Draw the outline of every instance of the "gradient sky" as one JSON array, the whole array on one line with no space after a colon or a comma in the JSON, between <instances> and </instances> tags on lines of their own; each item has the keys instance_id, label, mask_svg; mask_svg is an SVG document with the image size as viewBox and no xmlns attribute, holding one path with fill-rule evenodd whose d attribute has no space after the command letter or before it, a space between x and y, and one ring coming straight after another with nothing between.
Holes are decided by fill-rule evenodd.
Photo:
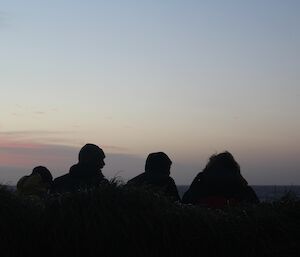
<instances>
[{"instance_id":1,"label":"gradient sky","mask_svg":"<svg viewBox=\"0 0 300 257\"><path fill-rule=\"evenodd\" d=\"M250 184L300 184L300 1L295 0L211 1L174 0L156 1L100 1L59 0L43 1L1 0L0 6L0 183L15 183L20 176L28 174L35 165L44 164L57 176L67 172L69 167L76 162L79 148L88 141L102 146L108 157L103 172L109 179L118 174L125 180L141 172L148 153L156 151L165 151L173 161L172 175L178 184L189 184L195 175L203 169L210 155L226 150L231 151L241 166L243 174Z\"/></svg>"}]
</instances>

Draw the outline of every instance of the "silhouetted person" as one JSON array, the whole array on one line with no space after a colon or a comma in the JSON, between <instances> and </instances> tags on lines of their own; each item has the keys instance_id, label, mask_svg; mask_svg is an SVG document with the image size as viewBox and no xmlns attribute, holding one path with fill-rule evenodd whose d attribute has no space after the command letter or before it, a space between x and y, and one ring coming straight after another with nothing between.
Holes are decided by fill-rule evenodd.
<instances>
[{"instance_id":1,"label":"silhouetted person","mask_svg":"<svg viewBox=\"0 0 300 257\"><path fill-rule=\"evenodd\" d=\"M51 190L52 182L53 178L50 172L46 167L42 166L38 166L33 169L33 170L31 174L23 177L18 181L17 186L17 190L18 194L28 196L35 196L43 198L46 197L49 192L50 188Z\"/></svg>"},{"instance_id":2,"label":"silhouetted person","mask_svg":"<svg viewBox=\"0 0 300 257\"><path fill-rule=\"evenodd\" d=\"M145 166L145 172L139 175L128 181L127 185L138 186L150 186L154 190L159 191L170 197L175 201L180 200L178 193L177 188L174 181L170 176L170 170L172 162L166 154L162 152L158 152L156 153L152 153L148 155Z\"/></svg>"},{"instance_id":3,"label":"silhouetted person","mask_svg":"<svg viewBox=\"0 0 300 257\"><path fill-rule=\"evenodd\" d=\"M207 165L203 171L199 173L193 181L190 187L183 197L183 202L185 203L198 204L210 207L224 207L230 205L235 205L243 203L247 203L256 204L260 202L254 191L248 184L246 180L242 176L240 172L240 166L229 152L224 152L217 155L211 156Z\"/></svg>"},{"instance_id":4,"label":"silhouetted person","mask_svg":"<svg viewBox=\"0 0 300 257\"><path fill-rule=\"evenodd\" d=\"M52 191L57 193L77 191L77 190L84 189L94 188L98 186L103 183L108 183L107 179L103 175L101 171L105 164L104 160L105 156L103 150L96 145L92 144L87 144L81 148L78 158L79 160L77 164L73 165L70 169L69 173L59 177L54 180L53 187Z\"/></svg>"}]
</instances>

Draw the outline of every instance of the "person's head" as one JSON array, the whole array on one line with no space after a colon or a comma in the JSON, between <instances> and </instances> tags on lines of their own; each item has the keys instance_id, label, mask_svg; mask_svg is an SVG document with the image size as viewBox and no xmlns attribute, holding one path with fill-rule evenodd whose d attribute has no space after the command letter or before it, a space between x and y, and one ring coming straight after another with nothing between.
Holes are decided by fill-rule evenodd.
<instances>
[{"instance_id":1,"label":"person's head","mask_svg":"<svg viewBox=\"0 0 300 257\"><path fill-rule=\"evenodd\" d=\"M238 163L237 163L232 155L232 154L227 151L214 155L211 156L207 165L205 168L205 171L210 172L215 172L213 171L219 172L224 171L229 172L233 174L240 174L240 167Z\"/></svg>"},{"instance_id":2,"label":"person's head","mask_svg":"<svg viewBox=\"0 0 300 257\"><path fill-rule=\"evenodd\" d=\"M36 167L32 170L32 174L30 175L38 175L40 176L43 183L48 184L50 185L52 182L53 178L51 173L46 167L42 166L38 166Z\"/></svg>"},{"instance_id":3,"label":"person's head","mask_svg":"<svg viewBox=\"0 0 300 257\"><path fill-rule=\"evenodd\" d=\"M168 156L165 153L161 152L155 152L157 153L153 153L149 154L146 160L145 168L145 172L150 173L152 173L164 175L169 175L172 162Z\"/></svg>"},{"instance_id":4,"label":"person's head","mask_svg":"<svg viewBox=\"0 0 300 257\"><path fill-rule=\"evenodd\" d=\"M97 145L88 143L89 144L84 145L81 149L78 157L79 163L91 166L93 166L98 169L102 169L105 165L104 159L105 157L105 155L102 149L99 147Z\"/></svg>"}]
</instances>

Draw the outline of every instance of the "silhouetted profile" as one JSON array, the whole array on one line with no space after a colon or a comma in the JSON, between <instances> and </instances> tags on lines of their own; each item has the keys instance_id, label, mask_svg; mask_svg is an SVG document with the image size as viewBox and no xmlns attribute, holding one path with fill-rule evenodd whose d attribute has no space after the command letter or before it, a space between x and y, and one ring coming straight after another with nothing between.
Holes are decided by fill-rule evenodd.
<instances>
[{"instance_id":1,"label":"silhouetted profile","mask_svg":"<svg viewBox=\"0 0 300 257\"><path fill-rule=\"evenodd\" d=\"M100 184L108 182L107 180L103 175L101 171L105 164L104 160L105 156L103 150L96 145L92 144L87 144L81 148L78 158L79 160L77 164L73 165L70 169L69 173L59 177L54 180L53 187L53 192L59 192L57 193L76 191L81 189L85 189L92 188L99 186Z\"/></svg>"},{"instance_id":2,"label":"silhouetted profile","mask_svg":"<svg viewBox=\"0 0 300 257\"><path fill-rule=\"evenodd\" d=\"M224 207L228 205L234 205L242 203L249 203L256 204L260 202L254 191L248 184L246 180L242 176L240 172L240 166L229 152L225 152L211 156L208 163L203 171L199 173L193 181L187 192L183 195L183 202L187 203L204 205L210 207Z\"/></svg>"},{"instance_id":3,"label":"silhouetted profile","mask_svg":"<svg viewBox=\"0 0 300 257\"><path fill-rule=\"evenodd\" d=\"M175 201L180 200L175 182L170 176L170 170L172 162L166 154L162 152L158 152L156 153L152 153L148 155L145 166L145 172L139 175L128 181L127 185L140 186L149 186L153 189L161 192L175 200Z\"/></svg>"},{"instance_id":4,"label":"silhouetted profile","mask_svg":"<svg viewBox=\"0 0 300 257\"><path fill-rule=\"evenodd\" d=\"M50 172L46 167L42 166L38 166L33 169L33 170L31 174L23 177L18 181L17 186L17 192L22 195L31 196L46 197L49 192L50 188L51 190L52 182L53 178Z\"/></svg>"}]
</instances>

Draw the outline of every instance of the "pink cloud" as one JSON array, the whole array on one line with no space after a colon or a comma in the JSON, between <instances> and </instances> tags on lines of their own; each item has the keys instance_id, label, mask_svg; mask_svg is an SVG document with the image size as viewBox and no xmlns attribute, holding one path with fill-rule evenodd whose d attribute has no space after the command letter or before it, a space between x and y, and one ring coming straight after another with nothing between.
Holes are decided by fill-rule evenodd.
<instances>
[{"instance_id":1,"label":"pink cloud","mask_svg":"<svg viewBox=\"0 0 300 257\"><path fill-rule=\"evenodd\" d=\"M68 158L68 152L75 152L75 148L70 146L52 145L53 144L40 143L30 139L24 140L12 139L8 137L0 137L0 166L8 166L25 167L32 166L38 163L58 163L63 164ZM62 154L64 149L67 154Z\"/></svg>"},{"instance_id":2,"label":"pink cloud","mask_svg":"<svg viewBox=\"0 0 300 257\"><path fill-rule=\"evenodd\" d=\"M35 149L42 148L43 146L43 145L38 143L32 142L19 142L11 140L5 139L1 139L0 137L0 150L5 148L8 149L12 149L16 148L23 149Z\"/></svg>"}]
</instances>

